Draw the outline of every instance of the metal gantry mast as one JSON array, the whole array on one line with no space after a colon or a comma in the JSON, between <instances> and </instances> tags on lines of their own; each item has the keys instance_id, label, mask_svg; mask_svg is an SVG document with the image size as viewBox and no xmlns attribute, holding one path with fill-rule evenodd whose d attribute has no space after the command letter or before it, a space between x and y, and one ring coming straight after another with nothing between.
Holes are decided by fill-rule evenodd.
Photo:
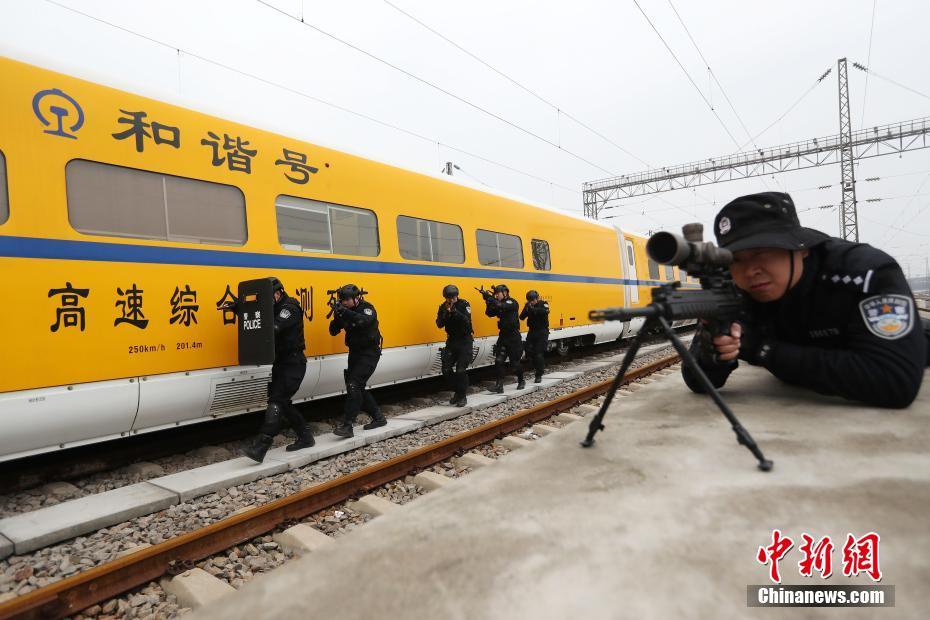
<instances>
[{"instance_id":1,"label":"metal gantry mast","mask_svg":"<svg viewBox=\"0 0 930 620\"><path fill-rule=\"evenodd\" d=\"M844 141L841 134L752 151L744 152L585 183L583 188L585 215L595 218L609 203L632 197L809 168L840 163L840 151L846 144L851 148L853 160L901 153L930 147L930 117L856 130Z\"/></svg>"},{"instance_id":2,"label":"metal gantry mast","mask_svg":"<svg viewBox=\"0 0 930 620\"><path fill-rule=\"evenodd\" d=\"M858 241L857 204L855 190L854 163L861 159L906 152L930 147L930 117L861 129L853 131L851 125L846 58L838 59L840 134L765 149L761 148L694 162L584 183L583 190L584 215L598 220L601 210L612 208L623 199L723 182L840 163L842 196L840 211L840 233L844 239Z\"/></svg>"},{"instance_id":3,"label":"metal gantry mast","mask_svg":"<svg viewBox=\"0 0 930 620\"><path fill-rule=\"evenodd\" d=\"M839 216L840 231L843 239L858 242L857 206L855 186L855 179L851 121L847 72L847 58L840 58L838 63L839 110L840 128L840 156L842 200L840 205Z\"/></svg>"}]
</instances>

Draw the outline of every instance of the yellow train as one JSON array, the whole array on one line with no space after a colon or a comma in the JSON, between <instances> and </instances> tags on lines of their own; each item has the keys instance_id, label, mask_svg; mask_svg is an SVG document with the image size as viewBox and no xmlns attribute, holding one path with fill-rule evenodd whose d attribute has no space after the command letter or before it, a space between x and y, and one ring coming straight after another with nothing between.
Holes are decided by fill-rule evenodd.
<instances>
[{"instance_id":1,"label":"yellow train","mask_svg":"<svg viewBox=\"0 0 930 620\"><path fill-rule=\"evenodd\" d=\"M238 367L234 313L219 309L240 281L276 274L302 303L306 323L308 370L296 402L342 393L346 352L341 340L327 334L325 290L351 281L366 288L381 317L385 350L371 386L384 385L437 374L443 336L433 321L443 285L455 282L479 309L482 301L471 287L506 282L520 302L528 289L536 289L553 307L551 345L560 349L634 335L639 324L593 324L586 319L589 308L648 303L648 287L677 278L677 270L656 265L645 257L644 238L612 226L280 136L7 59L0 59L0 258L0 326L0 460L263 409L270 367ZM492 363L495 322L476 312L475 366Z\"/></svg>"}]
</instances>

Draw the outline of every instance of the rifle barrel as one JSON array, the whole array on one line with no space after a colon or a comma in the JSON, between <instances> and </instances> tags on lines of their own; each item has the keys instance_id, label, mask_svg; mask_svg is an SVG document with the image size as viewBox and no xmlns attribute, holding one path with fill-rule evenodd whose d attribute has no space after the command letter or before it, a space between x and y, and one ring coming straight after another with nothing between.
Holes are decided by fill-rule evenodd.
<instances>
[{"instance_id":1,"label":"rifle barrel","mask_svg":"<svg viewBox=\"0 0 930 620\"><path fill-rule=\"evenodd\" d=\"M638 317L651 317L656 315L658 311L654 306L650 305L640 308L634 308L614 307L597 310L593 310L589 312L589 319L595 321L622 321L626 322Z\"/></svg>"}]
</instances>

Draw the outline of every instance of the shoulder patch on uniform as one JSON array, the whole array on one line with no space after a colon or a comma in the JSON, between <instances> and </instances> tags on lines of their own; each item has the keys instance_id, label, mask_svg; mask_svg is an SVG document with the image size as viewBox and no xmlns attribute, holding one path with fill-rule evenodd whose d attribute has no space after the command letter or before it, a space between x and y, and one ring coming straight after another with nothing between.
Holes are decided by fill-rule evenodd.
<instances>
[{"instance_id":1,"label":"shoulder patch on uniform","mask_svg":"<svg viewBox=\"0 0 930 620\"><path fill-rule=\"evenodd\" d=\"M915 314L912 299L906 295L894 294L886 294L873 296L862 300L859 305L860 311L866 326L870 332L881 338L889 340L899 339L910 332L915 322Z\"/></svg>"},{"instance_id":2,"label":"shoulder patch on uniform","mask_svg":"<svg viewBox=\"0 0 930 620\"><path fill-rule=\"evenodd\" d=\"M279 313L279 317L283 319L288 319L291 315L290 311L286 308L283 308Z\"/></svg>"},{"instance_id":3,"label":"shoulder patch on uniform","mask_svg":"<svg viewBox=\"0 0 930 620\"><path fill-rule=\"evenodd\" d=\"M466 312L470 314L471 313L471 309L469 304L468 306L466 303L465 308Z\"/></svg>"},{"instance_id":4,"label":"shoulder patch on uniform","mask_svg":"<svg viewBox=\"0 0 930 620\"><path fill-rule=\"evenodd\" d=\"M373 310L370 308L366 308L362 311L367 315L373 315Z\"/></svg>"}]
</instances>

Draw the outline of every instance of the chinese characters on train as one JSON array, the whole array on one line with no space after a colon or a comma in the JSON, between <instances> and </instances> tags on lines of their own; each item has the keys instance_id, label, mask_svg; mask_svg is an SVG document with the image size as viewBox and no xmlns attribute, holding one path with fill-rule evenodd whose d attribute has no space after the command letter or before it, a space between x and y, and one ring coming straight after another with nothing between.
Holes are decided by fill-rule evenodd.
<instances>
[{"instance_id":1,"label":"chinese characters on train","mask_svg":"<svg viewBox=\"0 0 930 620\"><path fill-rule=\"evenodd\" d=\"M55 298L57 305L54 309L54 322L50 324L50 331L54 333L62 329L73 328L83 332L86 328L87 320L84 302L91 294L91 288L77 288L68 280L64 287L49 289L48 298ZM145 291L134 282L128 287L117 286L114 306L118 311L113 320L113 326L127 325L140 329L146 329L150 322L145 313ZM168 324L188 327L198 323L197 313L200 309L197 299L198 293L187 284L176 286L167 303L170 308ZM217 309L223 311L222 318L223 325L235 324L235 312L225 306L230 302L235 302L235 298L228 283L223 297L216 303Z\"/></svg>"},{"instance_id":2,"label":"chinese characters on train","mask_svg":"<svg viewBox=\"0 0 930 620\"><path fill-rule=\"evenodd\" d=\"M115 121L115 130L109 134L117 141L129 141L137 153L144 153L149 140L154 147L166 145L176 149L181 149L181 127L167 123L165 119L153 119L147 111L120 108ZM43 130L48 134L70 139L79 139L75 133L84 125L85 112L77 100L57 88L36 92L32 102L33 111L43 127L54 125L43 110L41 103L49 97L58 105L50 105L49 110L56 117L58 128ZM214 130L208 130L198 143L210 149L211 163L214 167L226 167L229 171L251 174L253 159L259 156L258 148L250 147L250 140L244 137ZM308 154L286 147L281 149L281 155L274 160L274 164L289 182L300 185L308 184L312 174L318 174L319 168L310 163ZM65 129L65 118L77 118L70 126L70 131Z\"/></svg>"},{"instance_id":3,"label":"chinese characters on train","mask_svg":"<svg viewBox=\"0 0 930 620\"><path fill-rule=\"evenodd\" d=\"M136 152L143 153L149 140L154 145L167 145L179 150L181 146L181 128L152 119L145 110L133 111L120 108L121 115L116 121L118 125L126 125L122 130L110 134L115 139L121 141L131 139ZM258 148L252 148L250 140L241 136L209 130L200 140L200 145L209 147L210 163L215 167L224 167L230 171L251 174L253 161L259 154ZM300 185L308 184L312 174L318 174L319 168L310 164L308 154L282 147L281 156L275 160L274 165L281 168L282 175L292 183Z\"/></svg>"},{"instance_id":4,"label":"chinese characters on train","mask_svg":"<svg viewBox=\"0 0 930 620\"><path fill-rule=\"evenodd\" d=\"M73 328L82 332L86 330L87 320L84 302L91 294L91 288L77 288L68 280L62 288L53 288L48 291L48 298L55 298L54 319L49 328L51 332ZM117 286L114 305L118 312L113 319L113 326L126 325L145 330L150 322L145 313L145 291L134 281L128 286ZM200 309L197 290L186 284L176 286L166 304L170 309L168 324L186 327L198 324L198 313ZM227 282L223 294L215 303L216 310L220 312L222 325L236 325L236 315L234 305L238 300ZM313 287L300 287L294 292L308 321L313 320Z\"/></svg>"},{"instance_id":5,"label":"chinese characters on train","mask_svg":"<svg viewBox=\"0 0 930 620\"><path fill-rule=\"evenodd\" d=\"M125 140L131 137L134 138L136 152L143 152L146 138L153 140L155 145L166 144L178 149L181 145L180 128L163 124L154 120L150 123L143 120L149 115L143 111L133 112L121 109L120 110L125 116L118 119L117 123L129 125L124 131L111 134L116 140ZM151 128L151 133L147 130Z\"/></svg>"}]
</instances>

